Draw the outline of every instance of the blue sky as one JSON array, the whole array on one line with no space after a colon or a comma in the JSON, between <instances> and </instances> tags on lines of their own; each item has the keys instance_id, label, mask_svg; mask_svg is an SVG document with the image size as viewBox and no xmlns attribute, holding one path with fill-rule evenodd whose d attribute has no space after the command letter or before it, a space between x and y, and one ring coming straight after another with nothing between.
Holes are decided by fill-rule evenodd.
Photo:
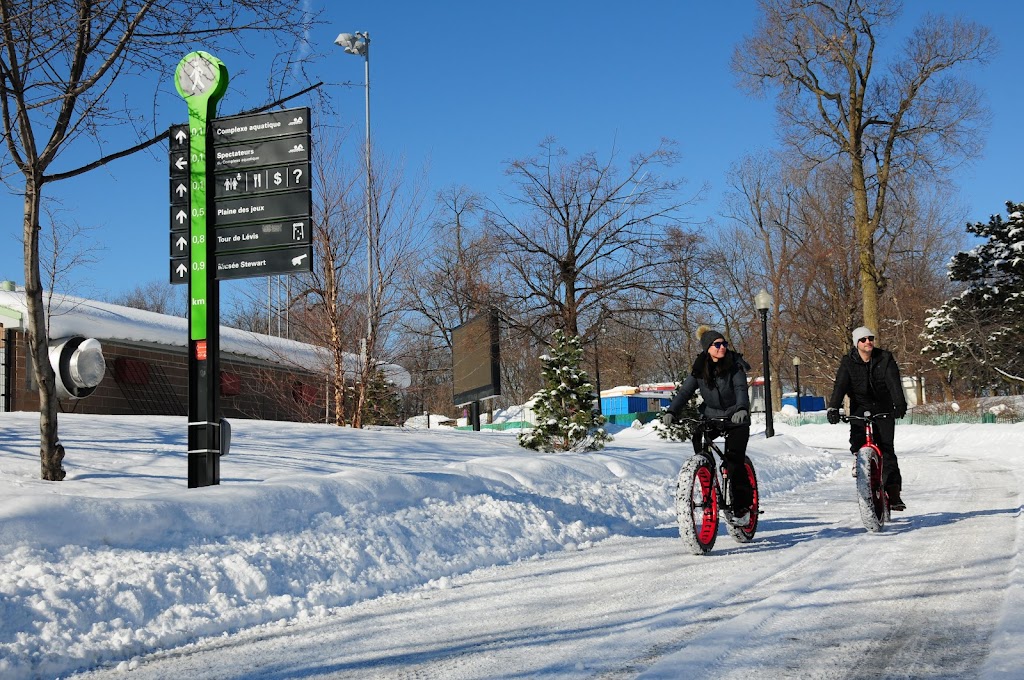
<instances>
[{"instance_id":1,"label":"blue sky","mask_svg":"<svg viewBox=\"0 0 1024 680\"><path fill-rule=\"evenodd\" d=\"M624 160L637 151L652 149L663 136L677 141L682 158L674 173L687 179L692 190L707 182L712 188L706 200L691 209L697 223L717 214L729 166L747 153L775 146L773 101L751 99L738 90L728 64L735 45L755 25L753 2L640 2L568 1L493 3L459 2L324 2L328 23L309 38L325 55L316 67L332 96L340 125L352 126L352 153L357 155L364 124L363 61L330 45L338 32L368 31L371 36L372 131L376 148L404 161L412 173L425 169L431 189L459 183L490 195L507 186L502 162L531 154L542 139L552 135L574 155L593 150L605 157L615 144ZM71 272L72 285L83 295L103 297L152 281L168 280L168 207L167 150L114 162L88 176L50 185L48 189L102 247L92 268ZM925 10L958 13L991 27L1000 40L1001 51L993 63L973 75L985 90L994 115L984 154L958 174L963 205L970 220L984 220L1009 200L1024 200L1019 183L1020 138L1017 129L1022 103L1020 59L1013 46L1013 31L1001 28L1021 25L1024 12L1016 2L935 0L908 3L902 30ZM20 196L0 195L4 228L0 238L0 277L22 282ZM231 74L248 71L254 80L235 75L218 113L226 116L264 103L258 79L261 63L235 64L224 58ZM159 130L185 120L184 104L174 95L170 72L163 81ZM60 170L93 160L93 148L62 159ZM133 92L142 107L153 97L151 91ZM111 138L109 151L124 146ZM183 54L205 45L183 46Z\"/></svg>"}]
</instances>

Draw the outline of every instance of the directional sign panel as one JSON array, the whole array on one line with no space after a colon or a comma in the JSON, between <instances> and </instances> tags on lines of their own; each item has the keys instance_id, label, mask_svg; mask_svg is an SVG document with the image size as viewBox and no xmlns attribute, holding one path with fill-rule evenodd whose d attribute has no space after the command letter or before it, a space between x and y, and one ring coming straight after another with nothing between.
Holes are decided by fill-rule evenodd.
<instances>
[{"instance_id":1,"label":"directional sign panel","mask_svg":"<svg viewBox=\"0 0 1024 680\"><path fill-rule=\"evenodd\" d=\"M216 279L232 279L307 272L312 271L311 218L312 213L309 109L304 107L283 111L219 118L210 123L209 133L212 137L210 188L214 202L213 213L208 217L215 228L209 244L216 256ZM177 242L172 237L172 252Z\"/></svg>"},{"instance_id":2,"label":"directional sign panel","mask_svg":"<svg viewBox=\"0 0 1024 680\"><path fill-rule=\"evenodd\" d=\"M283 274L308 273L312 271L312 245L243 253L235 253L216 256L216 276L218 280L255 277Z\"/></svg>"},{"instance_id":3,"label":"directional sign panel","mask_svg":"<svg viewBox=\"0 0 1024 680\"><path fill-rule=\"evenodd\" d=\"M190 206L186 205L170 205L170 227L171 231L188 231L190 223L189 214Z\"/></svg>"},{"instance_id":4,"label":"directional sign panel","mask_svg":"<svg viewBox=\"0 0 1024 680\"><path fill-rule=\"evenodd\" d=\"M187 284L189 280L189 269L190 261L188 258L170 259L170 284Z\"/></svg>"},{"instance_id":5,"label":"directional sign panel","mask_svg":"<svg viewBox=\"0 0 1024 680\"><path fill-rule=\"evenodd\" d=\"M309 107L301 107L282 111L216 118L211 125L211 132L215 146L296 134L309 134Z\"/></svg>"},{"instance_id":6,"label":"directional sign panel","mask_svg":"<svg viewBox=\"0 0 1024 680\"><path fill-rule=\"evenodd\" d=\"M267 140L260 140L229 146L216 146L214 152L213 171L219 173L229 170L235 170L309 161L309 135L298 135L298 136L275 138Z\"/></svg>"},{"instance_id":7,"label":"directional sign panel","mask_svg":"<svg viewBox=\"0 0 1024 680\"><path fill-rule=\"evenodd\" d=\"M310 221L307 217L294 220L216 229L216 243L214 247L216 253L238 252L266 248L274 248L298 245L306 245L311 244Z\"/></svg>"},{"instance_id":8,"label":"directional sign panel","mask_svg":"<svg viewBox=\"0 0 1024 680\"><path fill-rule=\"evenodd\" d=\"M170 248L171 258L188 258L189 254L189 232L170 232Z\"/></svg>"},{"instance_id":9,"label":"directional sign panel","mask_svg":"<svg viewBox=\"0 0 1024 680\"><path fill-rule=\"evenodd\" d=\"M189 284L189 260L190 254L188 243L190 226L191 196L190 162L191 146L189 125L184 124L170 126L169 133L170 210L169 215L171 249L170 272L169 279L171 284ZM179 242L184 237L184 246Z\"/></svg>"},{"instance_id":10,"label":"directional sign panel","mask_svg":"<svg viewBox=\"0 0 1024 680\"><path fill-rule=\"evenodd\" d=\"M311 198L308 191L302 191L217 201L216 206L215 224L219 227L231 226L248 222L270 222L292 217L307 217L311 214L310 203Z\"/></svg>"},{"instance_id":11,"label":"directional sign panel","mask_svg":"<svg viewBox=\"0 0 1024 680\"><path fill-rule=\"evenodd\" d=\"M183 177L187 178L189 175L189 161L190 155L188 150L174 151L170 151L170 175L173 177Z\"/></svg>"},{"instance_id":12,"label":"directional sign panel","mask_svg":"<svg viewBox=\"0 0 1024 680\"><path fill-rule=\"evenodd\" d=\"M170 181L170 201L172 206L181 205L190 205L189 185L190 183L187 177L173 178Z\"/></svg>"},{"instance_id":13,"label":"directional sign panel","mask_svg":"<svg viewBox=\"0 0 1024 680\"><path fill-rule=\"evenodd\" d=\"M187 124L170 125L169 132L169 146L172 151L183 150L188 150L190 146L189 141L189 132Z\"/></svg>"},{"instance_id":14,"label":"directional sign panel","mask_svg":"<svg viewBox=\"0 0 1024 680\"><path fill-rule=\"evenodd\" d=\"M289 190L309 190L310 163L299 163L269 168L256 168L217 174L214 181L214 196L217 200L252 194Z\"/></svg>"}]
</instances>

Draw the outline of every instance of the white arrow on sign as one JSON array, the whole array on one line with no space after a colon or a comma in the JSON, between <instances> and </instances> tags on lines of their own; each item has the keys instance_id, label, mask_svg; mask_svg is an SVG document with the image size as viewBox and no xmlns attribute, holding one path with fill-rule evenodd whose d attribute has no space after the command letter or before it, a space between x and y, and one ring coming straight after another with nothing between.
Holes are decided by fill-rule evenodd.
<instances>
[{"instance_id":1,"label":"white arrow on sign","mask_svg":"<svg viewBox=\"0 0 1024 680\"><path fill-rule=\"evenodd\" d=\"M175 219L180 223L178 224L183 224L189 215L183 210L179 210L179 212L175 215Z\"/></svg>"},{"instance_id":2,"label":"white arrow on sign","mask_svg":"<svg viewBox=\"0 0 1024 680\"><path fill-rule=\"evenodd\" d=\"M175 164L175 165L179 171L187 167L187 160L183 157L179 157Z\"/></svg>"},{"instance_id":3,"label":"white arrow on sign","mask_svg":"<svg viewBox=\"0 0 1024 680\"><path fill-rule=\"evenodd\" d=\"M179 144L183 142L188 138L184 130L179 130L176 134L176 138Z\"/></svg>"},{"instance_id":4,"label":"white arrow on sign","mask_svg":"<svg viewBox=\"0 0 1024 680\"><path fill-rule=\"evenodd\" d=\"M176 247L180 250L184 250L184 248L188 245L188 241L183 237L179 237L178 241L175 243Z\"/></svg>"},{"instance_id":5,"label":"white arrow on sign","mask_svg":"<svg viewBox=\"0 0 1024 680\"><path fill-rule=\"evenodd\" d=\"M184 196L187 192L187 186L180 182L175 189L175 191L179 197Z\"/></svg>"},{"instance_id":6,"label":"white arrow on sign","mask_svg":"<svg viewBox=\"0 0 1024 680\"><path fill-rule=\"evenodd\" d=\"M183 277L188 273L188 268L183 264L178 264L180 265L176 268L176 272L179 277Z\"/></svg>"}]
</instances>

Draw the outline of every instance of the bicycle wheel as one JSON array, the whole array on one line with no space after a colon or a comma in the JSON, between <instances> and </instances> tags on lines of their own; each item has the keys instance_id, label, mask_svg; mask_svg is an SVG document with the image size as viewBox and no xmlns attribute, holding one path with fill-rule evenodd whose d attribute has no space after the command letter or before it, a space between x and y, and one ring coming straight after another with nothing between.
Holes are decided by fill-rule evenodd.
<instances>
[{"instance_id":1,"label":"bicycle wheel","mask_svg":"<svg viewBox=\"0 0 1024 680\"><path fill-rule=\"evenodd\" d=\"M858 504L862 521L867 529L872 532L883 531L887 513L886 500L881 481L881 465L878 456L874 450L868 447L863 447L857 454L857 467L858 471L857 480Z\"/></svg>"},{"instance_id":2,"label":"bicycle wheel","mask_svg":"<svg viewBox=\"0 0 1024 680\"><path fill-rule=\"evenodd\" d=\"M714 462L705 455L696 454L685 463L679 473L675 500L680 536L684 543L693 554L702 555L711 551L717 538L719 519L719 498L715 475Z\"/></svg>"},{"instance_id":3,"label":"bicycle wheel","mask_svg":"<svg viewBox=\"0 0 1024 680\"><path fill-rule=\"evenodd\" d=\"M749 520L745 525L739 526L727 522L727 531L735 540L741 543L746 543L751 541L756 531L758 522L759 510L759 496L755 469L749 457L745 457L745 471L749 480L752 491L752 502L749 508Z\"/></svg>"}]
</instances>

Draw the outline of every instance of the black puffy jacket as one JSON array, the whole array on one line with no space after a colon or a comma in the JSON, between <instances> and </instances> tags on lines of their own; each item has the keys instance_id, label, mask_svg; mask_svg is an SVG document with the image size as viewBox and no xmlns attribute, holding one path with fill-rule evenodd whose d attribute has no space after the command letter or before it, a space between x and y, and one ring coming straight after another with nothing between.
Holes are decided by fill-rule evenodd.
<instances>
[{"instance_id":1,"label":"black puffy jacket","mask_svg":"<svg viewBox=\"0 0 1024 680\"><path fill-rule=\"evenodd\" d=\"M840 408L845 395L850 397L850 413L861 416L866 410L875 413L906 413L907 404L897 363L890 351L874 348L868 363L862 360L858 351L855 347L851 352L842 358L837 374L834 389L828 404L828 408Z\"/></svg>"},{"instance_id":2,"label":"black puffy jacket","mask_svg":"<svg viewBox=\"0 0 1024 680\"><path fill-rule=\"evenodd\" d=\"M699 389L703 402L697 409L708 418L718 418L729 417L739 410L750 410L746 371L750 368L741 354L729 350L720 363L726 365L726 370L715 374L710 381L705 378L706 372L705 362L711 361L707 352L702 352L695 361L690 374L685 379L667 410L677 417L685 404Z\"/></svg>"}]
</instances>

